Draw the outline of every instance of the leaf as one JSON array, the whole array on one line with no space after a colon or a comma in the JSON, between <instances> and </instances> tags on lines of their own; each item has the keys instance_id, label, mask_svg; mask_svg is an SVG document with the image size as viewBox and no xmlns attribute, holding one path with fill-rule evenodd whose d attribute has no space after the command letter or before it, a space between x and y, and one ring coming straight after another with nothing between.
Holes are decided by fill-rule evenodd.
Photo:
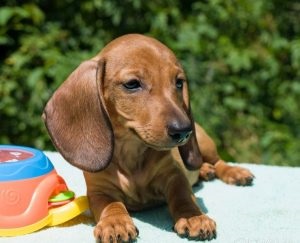
<instances>
[{"instance_id":1,"label":"leaf","mask_svg":"<svg viewBox=\"0 0 300 243\"><path fill-rule=\"evenodd\" d=\"M14 15L14 8L12 7L3 7L1 8L0 9L0 26L5 26L8 22L10 18Z\"/></svg>"},{"instance_id":2,"label":"leaf","mask_svg":"<svg viewBox=\"0 0 300 243\"><path fill-rule=\"evenodd\" d=\"M33 4L26 4L23 6L24 10L26 10L33 21L33 22L35 25L40 24L44 21L45 16L44 14L37 5Z\"/></svg>"},{"instance_id":3,"label":"leaf","mask_svg":"<svg viewBox=\"0 0 300 243\"><path fill-rule=\"evenodd\" d=\"M41 78L43 74L43 69L41 68L37 68L33 70L28 77L26 83L27 81L27 84L30 89L34 89Z\"/></svg>"},{"instance_id":4,"label":"leaf","mask_svg":"<svg viewBox=\"0 0 300 243\"><path fill-rule=\"evenodd\" d=\"M224 100L224 104L229 108L240 111L241 110L242 110L246 107L246 103L245 100L241 99L242 98L232 97L226 97Z\"/></svg>"},{"instance_id":5,"label":"leaf","mask_svg":"<svg viewBox=\"0 0 300 243\"><path fill-rule=\"evenodd\" d=\"M295 39L297 40L292 41L291 46L291 52L292 66L295 68L300 68L300 39Z\"/></svg>"}]
</instances>

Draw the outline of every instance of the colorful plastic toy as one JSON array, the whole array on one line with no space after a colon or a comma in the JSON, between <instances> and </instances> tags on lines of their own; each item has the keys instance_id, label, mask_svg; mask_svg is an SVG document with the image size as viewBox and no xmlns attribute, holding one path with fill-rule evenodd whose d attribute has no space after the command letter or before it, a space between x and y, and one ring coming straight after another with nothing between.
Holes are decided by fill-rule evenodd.
<instances>
[{"instance_id":1,"label":"colorful plastic toy","mask_svg":"<svg viewBox=\"0 0 300 243\"><path fill-rule=\"evenodd\" d=\"M76 198L74 192L69 190L63 178L58 175L51 162L42 151L32 148L17 146L0 145L0 236L13 236L27 234L38 230L46 226L54 226L65 222L75 217L85 211L88 207L87 197L83 196Z\"/></svg>"}]
</instances>

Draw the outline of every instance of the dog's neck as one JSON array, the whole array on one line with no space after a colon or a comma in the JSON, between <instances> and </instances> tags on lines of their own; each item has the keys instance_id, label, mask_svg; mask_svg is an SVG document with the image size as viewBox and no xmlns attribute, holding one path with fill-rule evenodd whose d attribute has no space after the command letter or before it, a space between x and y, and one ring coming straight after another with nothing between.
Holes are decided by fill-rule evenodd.
<instances>
[{"instance_id":1,"label":"dog's neck","mask_svg":"<svg viewBox=\"0 0 300 243\"><path fill-rule=\"evenodd\" d=\"M130 171L141 170L144 165L145 157L146 153L149 148L137 137L134 134L130 133L126 133L121 135L119 134L115 134L116 139L115 140L114 152L113 161L111 162L118 164L119 168L125 171Z\"/></svg>"}]
</instances>

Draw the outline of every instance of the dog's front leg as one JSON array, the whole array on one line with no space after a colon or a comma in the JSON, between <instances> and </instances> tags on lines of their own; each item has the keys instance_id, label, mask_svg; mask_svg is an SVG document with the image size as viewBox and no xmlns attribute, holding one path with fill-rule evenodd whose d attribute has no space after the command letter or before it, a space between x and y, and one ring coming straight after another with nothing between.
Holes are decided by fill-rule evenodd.
<instances>
[{"instance_id":1,"label":"dog's front leg","mask_svg":"<svg viewBox=\"0 0 300 243\"><path fill-rule=\"evenodd\" d=\"M191 239L200 240L210 240L216 237L216 223L206 215L202 213L196 202L195 197L188 182L182 174L174 176L170 180L168 184L166 196L167 201L170 212L175 222L174 230L182 237L187 237Z\"/></svg>"},{"instance_id":2,"label":"dog's front leg","mask_svg":"<svg viewBox=\"0 0 300 243\"><path fill-rule=\"evenodd\" d=\"M132 219L126 209L125 205L121 202L117 201L110 197L105 195L97 194L89 195L89 200L90 208L94 215L97 224L94 230L94 235L98 243L99 242L105 243L107 242L111 243L120 242L129 242L136 239L138 235L138 231L134 224Z\"/></svg>"}]
</instances>

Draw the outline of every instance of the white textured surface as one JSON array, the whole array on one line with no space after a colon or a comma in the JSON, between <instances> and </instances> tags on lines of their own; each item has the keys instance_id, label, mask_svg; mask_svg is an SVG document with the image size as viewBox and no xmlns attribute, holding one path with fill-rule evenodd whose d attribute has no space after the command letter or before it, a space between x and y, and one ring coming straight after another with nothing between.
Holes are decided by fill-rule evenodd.
<instances>
[{"instance_id":1,"label":"white textured surface","mask_svg":"<svg viewBox=\"0 0 300 243\"><path fill-rule=\"evenodd\" d=\"M300 242L300 168L281 167L244 164L242 165L248 168L257 176L252 187L239 187L227 185L218 180L210 182L204 182L194 189L199 204L204 211L217 222L217 239L209 242L236 243L295 243ZM80 243L89 242L94 242L93 233L94 222L87 212L70 221L60 226L45 228L37 232L22 236L7 238L0 238L0 243L12 243L16 242L29 243L41 242L46 243L61 242L65 243L72 242ZM189 242L188 240L179 238L172 230L173 223L165 206L150 210L132 214L135 224L139 229L140 235L138 241L146 243ZM85 194L85 185L82 172L68 164L58 153L52 152L45 152L54 165L57 171L66 181L70 189L76 192L77 196Z\"/></svg>"}]
</instances>

